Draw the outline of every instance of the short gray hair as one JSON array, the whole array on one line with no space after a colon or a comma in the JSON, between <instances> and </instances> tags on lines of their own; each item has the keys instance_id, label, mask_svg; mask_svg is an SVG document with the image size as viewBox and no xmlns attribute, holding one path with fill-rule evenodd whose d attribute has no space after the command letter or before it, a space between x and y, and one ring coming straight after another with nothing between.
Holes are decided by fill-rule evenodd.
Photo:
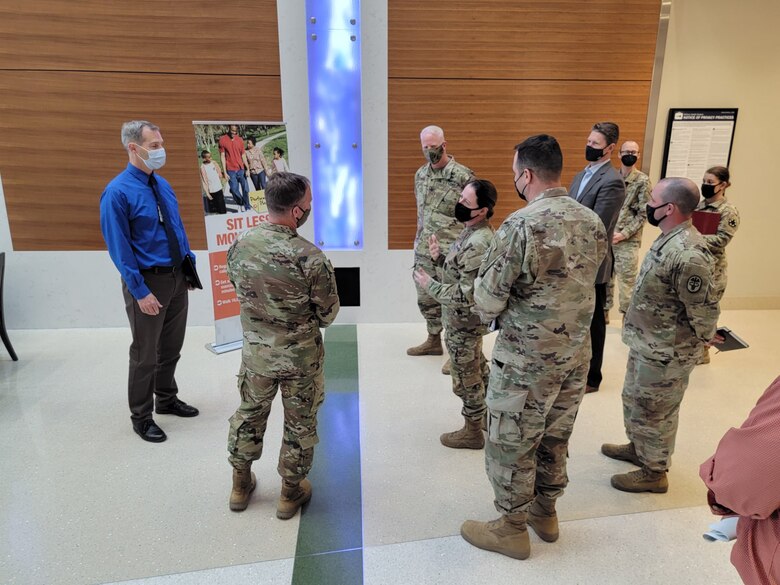
<instances>
[{"instance_id":1,"label":"short gray hair","mask_svg":"<svg viewBox=\"0 0 780 585\"><path fill-rule=\"evenodd\" d=\"M159 131L159 127L147 121L142 120L127 121L122 125L121 134L121 140L124 147L126 150L130 142L138 144L142 143L142 134L144 128L148 128L152 131Z\"/></svg>"},{"instance_id":2,"label":"short gray hair","mask_svg":"<svg viewBox=\"0 0 780 585\"><path fill-rule=\"evenodd\" d=\"M423 128L420 134L421 139L425 134L431 134L439 138L444 142L444 133L443 129L438 126L430 125L424 128Z\"/></svg>"}]
</instances>

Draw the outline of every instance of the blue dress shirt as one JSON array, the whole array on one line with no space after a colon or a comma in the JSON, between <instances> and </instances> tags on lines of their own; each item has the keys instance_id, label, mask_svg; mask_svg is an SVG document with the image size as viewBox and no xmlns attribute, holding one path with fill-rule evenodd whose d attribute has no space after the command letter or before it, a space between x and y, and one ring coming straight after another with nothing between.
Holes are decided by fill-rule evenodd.
<instances>
[{"instance_id":1,"label":"blue dress shirt","mask_svg":"<svg viewBox=\"0 0 780 585\"><path fill-rule=\"evenodd\" d=\"M580 197L590 180L598 169L599 169L610 161L608 159L600 163L592 164L588 165L585 169L585 173L579 187L579 189L575 199L579 201Z\"/></svg>"},{"instance_id":2,"label":"blue dress shirt","mask_svg":"<svg viewBox=\"0 0 780 585\"><path fill-rule=\"evenodd\" d=\"M101 229L111 258L116 266L133 297L140 300L151 293L140 271L156 266L169 266L173 264L165 230L158 213L156 197L149 183L149 175L129 163L127 168L113 179L105 188L100 201L100 213ZM155 174L161 203L166 206L172 227L178 238L181 256L190 255L194 263L195 256L189 248L189 244L179 212L176 196L169 183L159 175Z\"/></svg>"}]
</instances>

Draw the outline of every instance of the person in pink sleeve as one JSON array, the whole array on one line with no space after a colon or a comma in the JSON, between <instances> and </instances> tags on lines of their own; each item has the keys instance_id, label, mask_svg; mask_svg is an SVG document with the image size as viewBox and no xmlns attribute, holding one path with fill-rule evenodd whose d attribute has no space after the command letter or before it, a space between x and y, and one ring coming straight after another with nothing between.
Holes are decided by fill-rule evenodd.
<instances>
[{"instance_id":1,"label":"person in pink sleeve","mask_svg":"<svg viewBox=\"0 0 780 585\"><path fill-rule=\"evenodd\" d=\"M714 455L700 466L700 475L709 490L708 501L714 513L723 516L738 515L737 538L732 550L731 560L746 585L776 585L780 583L780 466L780 379L779 376L763 394L741 427L730 429L722 438Z\"/></svg>"}]
</instances>

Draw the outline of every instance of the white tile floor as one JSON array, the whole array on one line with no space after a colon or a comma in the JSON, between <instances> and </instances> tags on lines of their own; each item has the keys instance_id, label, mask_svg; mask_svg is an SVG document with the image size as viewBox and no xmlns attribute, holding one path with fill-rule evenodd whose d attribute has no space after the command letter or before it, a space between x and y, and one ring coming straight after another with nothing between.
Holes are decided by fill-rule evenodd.
<instances>
[{"instance_id":1,"label":"white tile floor","mask_svg":"<svg viewBox=\"0 0 780 585\"><path fill-rule=\"evenodd\" d=\"M11 337L21 361L14 363L0 350L0 583L69 585L127 581L147 585L291 583L298 521L280 522L273 516L279 484L275 460L281 433L281 417L276 404L269 427L266 456L255 467L260 484L246 513L233 514L226 508L231 478L225 450L227 420L237 404L235 378L240 358L237 352L215 357L203 348L213 338L211 327L190 328L178 374L182 398L202 409L198 418L156 417L170 438L160 446L143 442L131 432L125 397L128 329L11 331ZM423 324L358 325L359 348L364 549L364 583L446 584L478 581L552 583L740 583L728 560L730 544L706 544L700 535L711 520L697 469L729 426L740 424L762 391L779 373L775 332L780 326L780 311L728 311L720 319L752 344L749 350L713 355L712 364L695 369L683 406L668 495L624 494L609 487L609 475L629 467L599 455L600 443L623 440L620 392L627 351L620 341L618 323L609 326L603 390L584 399L570 447L570 487L558 504L563 533L559 542L549 545L532 536L532 557L523 563L472 548L458 536L462 520L496 518L481 452L448 450L438 443L439 434L460 426L459 403L439 370L442 358L408 358L404 350L424 337Z\"/></svg>"}]
</instances>

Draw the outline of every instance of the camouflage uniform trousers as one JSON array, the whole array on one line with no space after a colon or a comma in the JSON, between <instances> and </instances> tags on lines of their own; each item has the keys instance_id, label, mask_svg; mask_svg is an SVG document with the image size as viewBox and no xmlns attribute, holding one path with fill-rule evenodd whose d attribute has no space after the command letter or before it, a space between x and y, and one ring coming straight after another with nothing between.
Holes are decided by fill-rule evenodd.
<instances>
[{"instance_id":1,"label":"camouflage uniform trousers","mask_svg":"<svg viewBox=\"0 0 780 585\"><path fill-rule=\"evenodd\" d=\"M568 482L566 467L569 440L584 391L589 363L589 351L559 367L547 362L525 370L493 360L486 400L489 416L486 448L486 472L494 488L496 509L505 515L528 511L537 493L554 500L560 497Z\"/></svg>"},{"instance_id":2,"label":"camouflage uniform trousers","mask_svg":"<svg viewBox=\"0 0 780 585\"><path fill-rule=\"evenodd\" d=\"M309 376L300 378L270 378L249 370L242 364L238 377L238 386L241 397L241 404L231 419L228 441L229 462L236 469L245 468L262 456L263 440L272 403L280 387L284 412L284 430L277 471L283 479L296 484L306 477L312 466L314 447L318 442L317 427L317 412L324 399L324 374L321 366Z\"/></svg>"},{"instance_id":3,"label":"camouflage uniform trousers","mask_svg":"<svg viewBox=\"0 0 780 585\"><path fill-rule=\"evenodd\" d=\"M466 418L473 420L481 420L486 410L485 401L485 393L489 378L490 369L482 350L482 335L469 330L460 330L448 327L445 332L445 341L451 361L452 392L463 401L462 415Z\"/></svg>"},{"instance_id":4,"label":"camouflage uniform trousers","mask_svg":"<svg viewBox=\"0 0 780 585\"><path fill-rule=\"evenodd\" d=\"M688 384L689 376L695 366L697 359L666 363L646 358L630 349L622 397L625 429L628 438L635 446L638 457L646 467L653 471L665 471L669 469L674 448L681 402Z\"/></svg>"},{"instance_id":5,"label":"camouflage uniform trousers","mask_svg":"<svg viewBox=\"0 0 780 585\"><path fill-rule=\"evenodd\" d=\"M417 294L417 301L418 307L426 322L428 335L439 335L442 330L442 309L440 303L430 296L426 290L415 283ZM426 256L415 254L414 269L421 268L425 270L428 274L435 278L437 274L437 268L432 259Z\"/></svg>"},{"instance_id":6,"label":"camouflage uniform trousers","mask_svg":"<svg viewBox=\"0 0 780 585\"><path fill-rule=\"evenodd\" d=\"M614 273L607 286L607 299L605 305L605 310L609 311L613 305L615 280L617 280L619 296L619 310L623 315L627 311L635 284L638 272L639 252L641 241L624 241L613 245L614 263Z\"/></svg>"}]
</instances>

